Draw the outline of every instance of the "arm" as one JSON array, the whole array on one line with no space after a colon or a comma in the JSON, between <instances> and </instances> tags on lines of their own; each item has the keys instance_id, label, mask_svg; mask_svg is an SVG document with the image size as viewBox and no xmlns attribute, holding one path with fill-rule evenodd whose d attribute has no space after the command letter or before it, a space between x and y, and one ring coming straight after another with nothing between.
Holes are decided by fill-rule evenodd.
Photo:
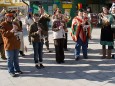
<instances>
[{"instance_id":1,"label":"arm","mask_svg":"<svg viewBox=\"0 0 115 86\"><path fill-rule=\"evenodd\" d=\"M88 31L88 39L91 39L91 28L89 26Z\"/></svg>"},{"instance_id":2,"label":"arm","mask_svg":"<svg viewBox=\"0 0 115 86\"><path fill-rule=\"evenodd\" d=\"M5 37L10 38L15 35L13 34L15 33L11 32L11 30L7 30L4 28L10 28L5 26L8 26L4 23L0 23L2 24L0 26L1 26L0 30L1 34Z\"/></svg>"},{"instance_id":3,"label":"arm","mask_svg":"<svg viewBox=\"0 0 115 86\"><path fill-rule=\"evenodd\" d=\"M109 18L110 22L109 20L110 24L112 24L114 20L114 18L111 14L110 16L110 20Z\"/></svg>"},{"instance_id":4,"label":"arm","mask_svg":"<svg viewBox=\"0 0 115 86\"><path fill-rule=\"evenodd\" d=\"M71 36L73 33L73 35L77 34L75 32L77 28L77 22L74 18L72 21L71 32Z\"/></svg>"}]
</instances>

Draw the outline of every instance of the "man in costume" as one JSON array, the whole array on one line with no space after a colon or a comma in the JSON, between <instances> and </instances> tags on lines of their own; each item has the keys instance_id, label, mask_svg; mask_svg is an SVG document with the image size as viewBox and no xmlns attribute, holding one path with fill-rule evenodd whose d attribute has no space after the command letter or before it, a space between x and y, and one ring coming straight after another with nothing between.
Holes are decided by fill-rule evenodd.
<instances>
[{"instance_id":1,"label":"man in costume","mask_svg":"<svg viewBox=\"0 0 115 86\"><path fill-rule=\"evenodd\" d=\"M86 60L88 58L87 53L88 40L90 37L90 25L88 25L87 20L86 18L83 18L83 10L81 9L79 10L78 11L78 16L74 17L73 21L72 22L72 31L71 35L73 40L74 40L76 44L75 45L75 60L79 60L80 56L80 51L82 45L83 56Z\"/></svg>"}]
</instances>

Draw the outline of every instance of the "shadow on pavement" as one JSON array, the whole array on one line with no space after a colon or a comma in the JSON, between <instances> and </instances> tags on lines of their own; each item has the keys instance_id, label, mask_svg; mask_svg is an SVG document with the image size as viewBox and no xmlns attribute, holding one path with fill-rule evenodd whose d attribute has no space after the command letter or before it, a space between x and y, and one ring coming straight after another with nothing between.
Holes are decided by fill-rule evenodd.
<instances>
[{"instance_id":1,"label":"shadow on pavement","mask_svg":"<svg viewBox=\"0 0 115 86\"><path fill-rule=\"evenodd\" d=\"M84 79L92 81L97 81L101 82L108 81L112 83L115 83L115 78L114 80L115 72L114 74L115 69L113 68L115 68L114 61L111 61L112 62L108 64L111 66L109 66L106 64L110 61L108 60L106 60L100 61L102 60L91 61L85 60L81 60L77 62L75 61L66 61L66 63L64 64L59 64L53 65L53 64L49 66L45 63L45 67L46 68L37 70L36 68L32 67L25 66L21 67L25 70L25 72L22 76L21 74L21 77L36 77L40 78L41 77L50 78L65 79L69 80L80 79ZM48 62L48 60L45 60L45 62ZM74 64L75 65L71 65L70 63ZM109 69L111 70L108 70Z\"/></svg>"}]
</instances>

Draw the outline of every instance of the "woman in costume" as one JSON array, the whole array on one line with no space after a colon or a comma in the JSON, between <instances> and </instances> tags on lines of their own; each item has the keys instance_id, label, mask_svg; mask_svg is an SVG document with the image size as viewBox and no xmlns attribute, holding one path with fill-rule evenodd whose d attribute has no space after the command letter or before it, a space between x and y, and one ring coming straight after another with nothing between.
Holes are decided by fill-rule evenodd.
<instances>
[{"instance_id":1,"label":"woman in costume","mask_svg":"<svg viewBox=\"0 0 115 86\"><path fill-rule=\"evenodd\" d=\"M101 34L100 43L102 46L102 52L103 54L102 59L107 58L107 59L111 59L111 51L113 48L113 43L114 45L113 40L113 32L111 28L111 25L113 21L113 17L109 12L108 7L105 6L102 8L103 12L101 13L100 14L102 21ZM106 46L107 44L108 48L107 54L108 54L106 58Z\"/></svg>"},{"instance_id":2,"label":"woman in costume","mask_svg":"<svg viewBox=\"0 0 115 86\"><path fill-rule=\"evenodd\" d=\"M65 33L64 29L65 27L64 23L65 24L62 20L62 15L60 10L56 11L56 15L55 13L53 20L53 24L52 28L53 34L54 43L56 55L56 62L60 64L60 63L64 63L64 57L65 59L64 52L64 43Z\"/></svg>"}]
</instances>

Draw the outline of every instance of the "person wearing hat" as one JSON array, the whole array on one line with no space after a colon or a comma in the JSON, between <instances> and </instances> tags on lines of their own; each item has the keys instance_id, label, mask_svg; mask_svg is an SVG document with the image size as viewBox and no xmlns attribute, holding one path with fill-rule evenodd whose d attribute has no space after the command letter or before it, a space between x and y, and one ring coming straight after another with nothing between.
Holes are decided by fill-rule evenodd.
<instances>
[{"instance_id":1,"label":"person wearing hat","mask_svg":"<svg viewBox=\"0 0 115 86\"><path fill-rule=\"evenodd\" d=\"M39 14L36 14L36 12L33 16L34 23L30 25L30 29L29 33L31 37L33 47L34 51L34 58L35 66L37 69L42 68L44 68L43 63L42 65L43 57L43 41L41 31L42 31L41 27L41 23L39 23L39 18L40 18Z\"/></svg>"},{"instance_id":2,"label":"person wearing hat","mask_svg":"<svg viewBox=\"0 0 115 86\"><path fill-rule=\"evenodd\" d=\"M21 72L19 65L19 61L18 57L20 46L20 41L17 36L16 31L17 33L17 30L21 29L19 28L13 27L12 21L13 17L13 14L11 13L6 13L5 16L5 21L3 21L0 25L2 28L0 31L2 35L4 44L5 53L7 60L8 67L8 71L12 77L14 77L18 74L15 73L22 74L22 70Z\"/></svg>"}]
</instances>

